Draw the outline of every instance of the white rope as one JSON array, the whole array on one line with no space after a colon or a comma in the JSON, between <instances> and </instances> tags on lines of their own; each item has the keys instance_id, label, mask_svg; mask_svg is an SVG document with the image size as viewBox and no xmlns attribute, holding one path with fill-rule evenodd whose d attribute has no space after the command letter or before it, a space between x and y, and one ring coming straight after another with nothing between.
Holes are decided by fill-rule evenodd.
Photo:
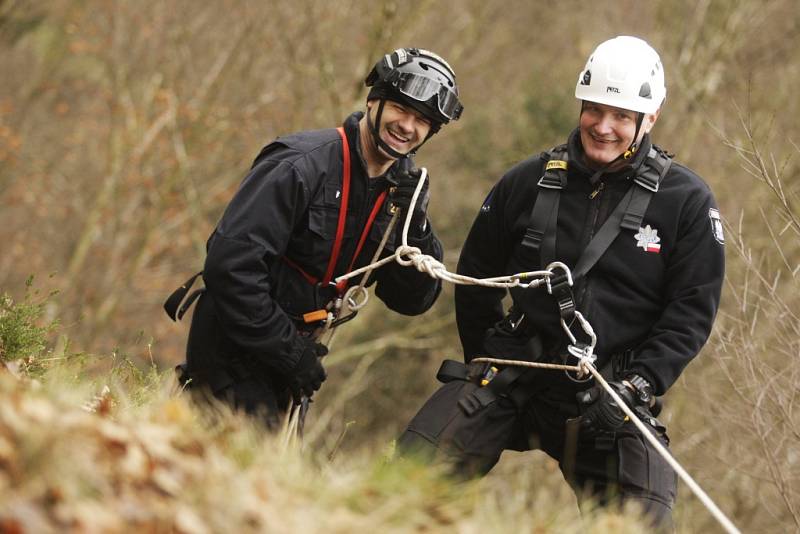
<instances>
[{"instance_id":1,"label":"white rope","mask_svg":"<svg viewBox=\"0 0 800 534\"><path fill-rule=\"evenodd\" d=\"M671 454L656 438L622 398L614 391L588 358L582 358L577 365L568 365L501 359L486 357L478 357L470 361L481 363L488 363L497 365L516 366L550 369L561 369L583 373L591 373L600 384L634 424L642 434L683 480L729 534L740 534L740 532L726 515L719 508L708 495Z\"/></svg>"},{"instance_id":2,"label":"white rope","mask_svg":"<svg viewBox=\"0 0 800 534\"><path fill-rule=\"evenodd\" d=\"M357 276L362 273L369 272L386 264L395 261L401 265L415 267L418 271L428 273L431 277L457 284L501 288L539 286L552 275L552 270L543 270L519 273L511 275L480 279L449 272L443 263L431 256L422 253L419 247L408 246L408 234L413 212L412 206L415 206L427 176L427 169L422 168L420 178L411 200L403 225L401 246L397 247L394 254L336 278L337 283ZM550 265L567 268L562 264L556 263Z\"/></svg>"},{"instance_id":3,"label":"white rope","mask_svg":"<svg viewBox=\"0 0 800 534\"><path fill-rule=\"evenodd\" d=\"M433 278L456 284L497 288L530 287L536 288L544 284L550 294L552 293L550 281L554 269L562 269L566 274L569 285L572 285L571 270L562 262L553 262L544 270L532 271L481 279L450 272L442 262L429 255L423 254L419 247L408 246L408 233L413 213L412 207L416 205L418 198L427 178L427 169L422 167L420 177L405 215L400 246L396 248L395 253L377 261L393 225L391 224L384 234L381 244L370 264L335 278L335 283L366 273L360 286L354 286L363 292L363 299L355 309L359 309L365 305L368 299L368 294L362 286L366 283L366 279L373 270L394 261L404 266L414 266L418 271L426 273ZM596 345L597 337L590 325L580 313L576 311L575 316L584 332L591 340L589 345L581 348L570 347L570 352L580 358L583 353L590 357ZM577 342L569 326L562 318L561 325L574 346ZM583 378L579 373L578 378ZM392 220L396 218L396 213Z\"/></svg>"},{"instance_id":4,"label":"white rope","mask_svg":"<svg viewBox=\"0 0 800 534\"><path fill-rule=\"evenodd\" d=\"M284 418L280 434L281 451L285 452L291 448L295 448L302 445L302 440L300 434L300 428L302 413L302 402L298 403L291 401L287 414Z\"/></svg>"}]
</instances>

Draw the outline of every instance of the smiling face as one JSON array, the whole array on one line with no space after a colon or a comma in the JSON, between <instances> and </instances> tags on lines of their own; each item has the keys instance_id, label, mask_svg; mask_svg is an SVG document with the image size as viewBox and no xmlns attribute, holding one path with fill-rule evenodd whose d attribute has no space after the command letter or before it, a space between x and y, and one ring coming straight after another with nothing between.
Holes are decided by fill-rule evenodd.
<instances>
[{"instance_id":1,"label":"smiling face","mask_svg":"<svg viewBox=\"0 0 800 534\"><path fill-rule=\"evenodd\" d=\"M431 129L431 121L419 112L412 108L391 100L386 100L380 121L380 138L398 153L406 154L423 142ZM372 114L373 123L375 124L379 100L371 100L367 102L368 112ZM382 149L380 153L385 154Z\"/></svg>"},{"instance_id":2,"label":"smiling face","mask_svg":"<svg viewBox=\"0 0 800 534\"><path fill-rule=\"evenodd\" d=\"M594 168L600 168L614 161L630 147L636 133L637 112L611 106L588 101L584 101L580 117L579 127L581 141L588 164ZM650 132L658 117L659 111L655 113L645 115L636 141L638 145L644 135Z\"/></svg>"}]
</instances>

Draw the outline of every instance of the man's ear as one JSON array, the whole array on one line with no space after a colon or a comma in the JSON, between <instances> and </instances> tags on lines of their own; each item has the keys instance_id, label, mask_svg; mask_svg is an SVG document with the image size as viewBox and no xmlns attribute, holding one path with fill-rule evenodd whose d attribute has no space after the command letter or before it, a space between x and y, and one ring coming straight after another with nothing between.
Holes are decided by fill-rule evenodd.
<instances>
[{"instance_id":1,"label":"man's ear","mask_svg":"<svg viewBox=\"0 0 800 534\"><path fill-rule=\"evenodd\" d=\"M661 107L655 112L651 114L646 114L643 127L644 132L649 134L653 128L660 115Z\"/></svg>"}]
</instances>

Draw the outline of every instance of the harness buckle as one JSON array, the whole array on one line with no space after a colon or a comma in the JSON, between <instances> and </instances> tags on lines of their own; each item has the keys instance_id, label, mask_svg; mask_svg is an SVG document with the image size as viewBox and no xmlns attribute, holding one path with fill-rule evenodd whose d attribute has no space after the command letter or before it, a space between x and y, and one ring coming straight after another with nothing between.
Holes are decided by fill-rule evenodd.
<instances>
[{"instance_id":1,"label":"harness buckle","mask_svg":"<svg viewBox=\"0 0 800 534\"><path fill-rule=\"evenodd\" d=\"M660 173L651 166L647 164L648 168L642 172L637 174L634 180L636 184L654 193L658 191L659 187L659 183Z\"/></svg>"},{"instance_id":2,"label":"harness buckle","mask_svg":"<svg viewBox=\"0 0 800 534\"><path fill-rule=\"evenodd\" d=\"M555 262L547 266L547 270L554 274L545 277L546 286L548 293L554 296L558 305L560 317L571 322L575 315L576 307L572 290L573 281L571 272L566 266L558 262ZM555 269L559 269L562 271L559 275Z\"/></svg>"},{"instance_id":3,"label":"harness buckle","mask_svg":"<svg viewBox=\"0 0 800 534\"><path fill-rule=\"evenodd\" d=\"M563 183L560 177L553 175L553 173L546 172L539 180L537 184L540 187L548 189L554 189L559 190L563 189Z\"/></svg>"},{"instance_id":4,"label":"harness buckle","mask_svg":"<svg viewBox=\"0 0 800 534\"><path fill-rule=\"evenodd\" d=\"M571 272L562 262L553 262L546 267L546 271L550 271L551 275L545 277L546 288L549 294L554 295L554 291L560 291L564 288L563 284L570 288L573 284L573 281ZM556 273L556 269L559 269L563 272L560 275Z\"/></svg>"},{"instance_id":5,"label":"harness buckle","mask_svg":"<svg viewBox=\"0 0 800 534\"><path fill-rule=\"evenodd\" d=\"M532 228L527 228L522 243L523 247L529 247L537 251L538 251L541 245L544 235L543 231L536 230Z\"/></svg>"},{"instance_id":6,"label":"harness buckle","mask_svg":"<svg viewBox=\"0 0 800 534\"><path fill-rule=\"evenodd\" d=\"M654 193L658 191L661 178L668 168L668 162L671 160L664 154L652 147L651 147L647 157L643 165L644 168L634 176L634 182L645 189Z\"/></svg>"}]
</instances>

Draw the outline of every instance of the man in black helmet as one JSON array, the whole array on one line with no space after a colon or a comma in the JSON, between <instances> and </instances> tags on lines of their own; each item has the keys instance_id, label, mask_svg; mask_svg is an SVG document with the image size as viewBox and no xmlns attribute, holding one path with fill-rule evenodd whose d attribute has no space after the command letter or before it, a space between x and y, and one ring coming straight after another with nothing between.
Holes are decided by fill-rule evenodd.
<instances>
[{"instance_id":1,"label":"man in black helmet","mask_svg":"<svg viewBox=\"0 0 800 534\"><path fill-rule=\"evenodd\" d=\"M327 378L321 359L328 349L316 340L322 324L336 318L336 303L341 301L347 283L334 283L335 278L371 262L395 209L406 212L421 174L413 166L412 155L444 125L462 114L454 72L444 59L424 49L408 48L389 53L376 64L365 81L370 90L365 111L351 114L340 128L300 132L276 139L262 149L210 238L203 273L206 288L194 310L184 372L192 390L208 393L254 415L263 416L273 429L292 401L299 403L308 400ZM423 273L392 262L372 272L367 285L375 284L375 294L393 311L407 315L419 315L431 307L440 292L440 282ZM426 182L413 211L407 243L440 260L443 250L427 217L428 191ZM174 319L188 283L164 305ZM381 255L387 256L400 244L399 232L392 232Z\"/></svg>"},{"instance_id":2,"label":"man in black helmet","mask_svg":"<svg viewBox=\"0 0 800 534\"><path fill-rule=\"evenodd\" d=\"M578 125L565 144L519 162L500 179L484 201L462 249L457 272L481 279L548 268L555 274L544 288L511 288L512 308L504 310L504 288L459 285L455 292L456 318L467 365L446 361L438 376L445 382L411 422L397 445L401 448L441 456L463 475L484 474L496 464L503 450L543 450L555 460L579 497L589 497L602 504L621 501L638 503L655 525L669 530L677 478L667 462L631 422L616 401L590 377L548 369L490 365L472 360L484 357L576 366L579 357L594 354L596 367L622 399L665 447L669 442L664 426L658 420L656 397L664 394L707 341L719 303L724 271L724 240L716 200L705 181L653 144L650 136L667 95L663 68L658 53L642 39L624 36L600 43L578 76L575 95L581 104ZM581 317L586 317L596 333L595 346L589 330L581 327Z\"/></svg>"}]
</instances>

